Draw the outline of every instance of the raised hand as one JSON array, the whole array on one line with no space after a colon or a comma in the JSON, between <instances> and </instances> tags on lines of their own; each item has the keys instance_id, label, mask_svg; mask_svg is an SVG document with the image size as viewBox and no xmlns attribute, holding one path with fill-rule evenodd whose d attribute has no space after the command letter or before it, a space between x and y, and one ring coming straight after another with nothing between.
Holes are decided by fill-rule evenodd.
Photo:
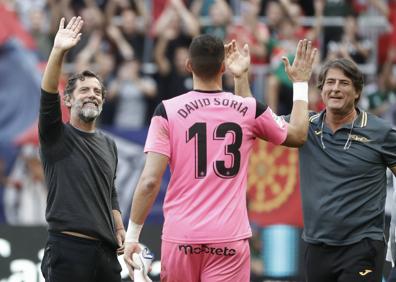
<instances>
[{"instance_id":1,"label":"raised hand","mask_svg":"<svg viewBox=\"0 0 396 282\"><path fill-rule=\"evenodd\" d=\"M312 73L313 65L317 52L317 48L312 48L312 42L306 39L300 40L297 46L296 53L294 60L291 66L287 57L282 57L283 62L285 66L285 70L288 75L289 79L295 82L299 82L308 81Z\"/></svg>"},{"instance_id":2,"label":"raised hand","mask_svg":"<svg viewBox=\"0 0 396 282\"><path fill-rule=\"evenodd\" d=\"M250 57L249 48L247 44L244 45L242 52L241 53L237 46L235 39L231 41L231 42L225 45L224 44L225 52L225 62L226 68L235 76L233 77L238 77L245 73L249 70L250 62Z\"/></svg>"},{"instance_id":3,"label":"raised hand","mask_svg":"<svg viewBox=\"0 0 396 282\"><path fill-rule=\"evenodd\" d=\"M60 22L58 31L55 37L54 43L53 47L60 50L65 51L69 50L77 44L81 38L81 34L80 32L83 25L83 21L81 17L73 17L69 22L65 28L64 24L65 26L65 18L62 18Z\"/></svg>"}]
</instances>

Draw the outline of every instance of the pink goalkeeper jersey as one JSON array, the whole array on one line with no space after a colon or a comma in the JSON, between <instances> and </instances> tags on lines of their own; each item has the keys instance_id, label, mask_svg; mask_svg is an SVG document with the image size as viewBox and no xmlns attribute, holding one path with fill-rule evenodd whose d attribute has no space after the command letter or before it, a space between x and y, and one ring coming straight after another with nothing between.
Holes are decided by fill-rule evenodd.
<instances>
[{"instance_id":1,"label":"pink goalkeeper jersey","mask_svg":"<svg viewBox=\"0 0 396 282\"><path fill-rule=\"evenodd\" d=\"M263 138L275 144L282 144L287 134L287 124L282 118L275 115L270 108L258 102L252 97L244 98L225 92L215 91L211 92L197 91L191 91L185 94L162 102L157 108L152 119L145 147L145 152L155 152L168 156L171 173L171 177L168 187L163 207L165 220L163 229L162 240L179 243L213 243L233 241L250 237L251 231L248 219L246 203L247 169L250 154L255 137Z\"/></svg>"}]
</instances>

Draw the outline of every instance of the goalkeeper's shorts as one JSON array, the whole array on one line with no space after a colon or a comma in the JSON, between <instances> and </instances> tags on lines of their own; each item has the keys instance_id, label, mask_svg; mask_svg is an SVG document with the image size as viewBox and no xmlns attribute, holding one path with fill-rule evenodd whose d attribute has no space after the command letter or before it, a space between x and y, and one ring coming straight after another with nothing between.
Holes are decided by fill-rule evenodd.
<instances>
[{"instance_id":1,"label":"goalkeeper's shorts","mask_svg":"<svg viewBox=\"0 0 396 282\"><path fill-rule=\"evenodd\" d=\"M209 282L213 281L220 282L222 281L227 282L233 281L244 282L250 282L250 253L248 239L244 239L238 241L221 243L207 244L190 244L174 243L163 241L161 251L161 281L170 281Z\"/></svg>"}]
</instances>

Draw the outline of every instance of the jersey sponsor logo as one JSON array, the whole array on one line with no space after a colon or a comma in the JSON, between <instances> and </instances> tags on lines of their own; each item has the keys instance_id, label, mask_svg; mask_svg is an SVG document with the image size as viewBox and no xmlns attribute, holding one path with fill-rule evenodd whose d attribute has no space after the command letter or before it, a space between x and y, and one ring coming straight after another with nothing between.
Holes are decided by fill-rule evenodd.
<instances>
[{"instance_id":1,"label":"jersey sponsor logo","mask_svg":"<svg viewBox=\"0 0 396 282\"><path fill-rule=\"evenodd\" d=\"M210 106L219 106L228 107L237 111L244 116L247 113L248 107L241 102L236 100L216 97L212 98L209 98L197 99L186 104L177 110L178 114L185 119L186 118L193 112L202 108Z\"/></svg>"},{"instance_id":2,"label":"jersey sponsor logo","mask_svg":"<svg viewBox=\"0 0 396 282\"><path fill-rule=\"evenodd\" d=\"M184 245L178 245L178 249L186 255L191 254L189 255L198 254L207 254L223 256L233 256L236 254L236 250L231 248L223 247L225 248L217 248L208 246L204 244L200 246L187 244L182 244Z\"/></svg>"},{"instance_id":3,"label":"jersey sponsor logo","mask_svg":"<svg viewBox=\"0 0 396 282\"><path fill-rule=\"evenodd\" d=\"M351 133L350 138L351 140L359 142L366 143L373 141L363 136L352 134Z\"/></svg>"},{"instance_id":4,"label":"jersey sponsor logo","mask_svg":"<svg viewBox=\"0 0 396 282\"><path fill-rule=\"evenodd\" d=\"M364 276L365 276L373 271L369 269L365 269L364 271L359 272L359 275Z\"/></svg>"}]
</instances>

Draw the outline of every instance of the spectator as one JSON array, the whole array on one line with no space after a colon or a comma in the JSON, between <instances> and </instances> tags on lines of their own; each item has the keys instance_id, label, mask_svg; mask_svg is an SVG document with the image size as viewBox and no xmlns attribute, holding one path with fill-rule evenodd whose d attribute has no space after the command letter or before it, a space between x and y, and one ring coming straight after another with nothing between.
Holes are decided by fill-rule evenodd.
<instances>
[{"instance_id":1,"label":"spectator","mask_svg":"<svg viewBox=\"0 0 396 282\"><path fill-rule=\"evenodd\" d=\"M391 123L396 124L395 106L396 104L396 78L392 71L393 65L394 67L393 61L395 60L396 54L395 49L391 48L388 52L387 60L379 67L379 72L372 84L368 86L365 93L368 101L368 109L373 113L378 116L388 119Z\"/></svg>"},{"instance_id":2,"label":"spectator","mask_svg":"<svg viewBox=\"0 0 396 282\"><path fill-rule=\"evenodd\" d=\"M194 0L192 7L193 13L196 17L205 16L209 16L209 22L205 23L201 22L201 29L202 33L206 34L210 34L215 36L225 41L227 34L227 26L232 22L232 18L233 14L231 9L228 3L224 0Z\"/></svg>"},{"instance_id":3,"label":"spectator","mask_svg":"<svg viewBox=\"0 0 396 282\"><path fill-rule=\"evenodd\" d=\"M344 17L352 13L353 13L353 8L351 2L347 0L340 0L338 1L325 1L325 5L323 13L325 17ZM330 25L324 27L322 36L323 44L324 49L322 53L323 58L327 58L327 48L328 42L333 41L339 41L339 36L343 31L343 27L336 25Z\"/></svg>"},{"instance_id":4,"label":"spectator","mask_svg":"<svg viewBox=\"0 0 396 282\"><path fill-rule=\"evenodd\" d=\"M197 18L192 14L185 5L182 0L169 0L168 4L161 14L159 18L155 23L153 27L153 33L154 37L158 36L167 30L170 29L174 31L174 39L177 39L177 37L184 35L189 37L189 42L185 43L187 47L191 41L192 37L193 37L199 34L199 22Z\"/></svg>"},{"instance_id":5,"label":"spectator","mask_svg":"<svg viewBox=\"0 0 396 282\"><path fill-rule=\"evenodd\" d=\"M87 46L90 41L91 36L99 31L100 33L103 31L104 17L103 13L102 13L95 4L90 6L86 6L82 8L79 12L84 19L84 35L81 39L80 43L74 48L70 50L67 54L66 58L68 62L73 62L77 58L79 53ZM72 15L74 15L74 11L73 13Z\"/></svg>"},{"instance_id":6,"label":"spectator","mask_svg":"<svg viewBox=\"0 0 396 282\"><path fill-rule=\"evenodd\" d=\"M114 79L116 70L115 69L115 61L114 54L109 52L100 51L95 54L95 60L96 72L102 79L107 89ZM116 108L116 99L112 99L107 101L104 103L102 112L99 119L99 125L113 125Z\"/></svg>"},{"instance_id":7,"label":"spectator","mask_svg":"<svg viewBox=\"0 0 396 282\"><path fill-rule=\"evenodd\" d=\"M267 89L265 98L269 106L277 113L281 115L285 115L290 113L293 101L289 94L292 90L292 85L285 72L281 62L281 57L286 56L292 61L294 58L294 50L299 39L305 37L315 42L321 30L322 18L324 4L324 0L317 0L315 3L315 26L309 29L305 28L301 25L301 9L296 3L289 3L289 1L281 1L282 4L280 4L282 11L288 11L282 19L277 24L277 31L272 34L269 43L269 49L271 52L271 70L268 78ZM276 7L275 3L267 7Z\"/></svg>"},{"instance_id":8,"label":"spectator","mask_svg":"<svg viewBox=\"0 0 396 282\"><path fill-rule=\"evenodd\" d=\"M106 14L108 26L106 28L109 35L113 40L113 42L118 48L117 60L121 61L125 59L129 59L136 58L142 62L144 58L145 46L145 35L148 30L148 24L149 20L144 3L140 3L143 1L136 1L136 7L133 7L129 1L110 1L106 7ZM132 54L128 55L128 58L123 53L122 45L128 43ZM119 22L115 21L116 8L120 9L119 18Z\"/></svg>"},{"instance_id":9,"label":"spectator","mask_svg":"<svg viewBox=\"0 0 396 282\"><path fill-rule=\"evenodd\" d=\"M7 182L5 196L6 217L7 223L15 225L46 225L45 215L46 201L48 192L45 184L41 160L40 159L37 145L27 144L22 147L18 158L15 163Z\"/></svg>"},{"instance_id":10,"label":"spectator","mask_svg":"<svg viewBox=\"0 0 396 282\"><path fill-rule=\"evenodd\" d=\"M188 48L182 45L175 48L171 59L165 55L170 43L170 38L172 38L173 30L167 30L159 37L154 52L155 62L157 63L158 69L158 74L157 79L159 87L159 100L169 99L192 89L192 79L185 67L185 63L188 56Z\"/></svg>"},{"instance_id":11,"label":"spectator","mask_svg":"<svg viewBox=\"0 0 396 282\"><path fill-rule=\"evenodd\" d=\"M34 39L36 44L36 50L37 56L40 61L44 61L49 55L51 48L51 43L50 39L48 35L49 31L48 22L48 18L44 11L40 9L32 9L29 13L29 22L30 20L29 31Z\"/></svg>"},{"instance_id":12,"label":"spectator","mask_svg":"<svg viewBox=\"0 0 396 282\"><path fill-rule=\"evenodd\" d=\"M282 21L287 15L286 11L283 8L280 2L278 1L272 0L267 2L265 11L265 15L267 20L267 24L271 37L275 37L276 39Z\"/></svg>"},{"instance_id":13,"label":"spectator","mask_svg":"<svg viewBox=\"0 0 396 282\"><path fill-rule=\"evenodd\" d=\"M267 62L267 45L269 38L269 31L267 27L264 23L260 21L259 15L261 0L242 0L241 3L241 22L236 24L231 25L228 32L228 41L235 39L241 47L245 44L249 44L251 55L252 64L255 65L259 64L263 64Z\"/></svg>"},{"instance_id":14,"label":"spectator","mask_svg":"<svg viewBox=\"0 0 396 282\"><path fill-rule=\"evenodd\" d=\"M369 39L359 35L358 28L358 21L357 15L352 15L352 14L345 17L344 22L344 27L341 36L338 40L331 40L328 44L327 51L328 49L328 59L343 58L349 58L359 64L363 64L368 63L370 55L372 52L372 44Z\"/></svg>"},{"instance_id":15,"label":"spectator","mask_svg":"<svg viewBox=\"0 0 396 282\"><path fill-rule=\"evenodd\" d=\"M118 128L127 129L140 129L147 125L146 122L148 113L147 110L147 99L153 99L156 95L156 83L150 78L142 76L139 71L141 65L139 61L135 59L135 60L126 61L123 63L118 71L116 79L112 81L109 87L108 100L111 100L117 97L117 105L115 113L114 126Z\"/></svg>"},{"instance_id":16,"label":"spectator","mask_svg":"<svg viewBox=\"0 0 396 282\"><path fill-rule=\"evenodd\" d=\"M293 50L297 44L298 40L295 30L296 27L289 18L286 18L281 21L278 37L279 38L273 51L272 61L271 63L272 69L268 77L267 89L265 98L269 106L279 115L285 115L290 113L293 103L292 97L289 96L292 91L292 83L289 79L284 69L281 59L281 57L286 56L292 61L294 59Z\"/></svg>"}]
</instances>

